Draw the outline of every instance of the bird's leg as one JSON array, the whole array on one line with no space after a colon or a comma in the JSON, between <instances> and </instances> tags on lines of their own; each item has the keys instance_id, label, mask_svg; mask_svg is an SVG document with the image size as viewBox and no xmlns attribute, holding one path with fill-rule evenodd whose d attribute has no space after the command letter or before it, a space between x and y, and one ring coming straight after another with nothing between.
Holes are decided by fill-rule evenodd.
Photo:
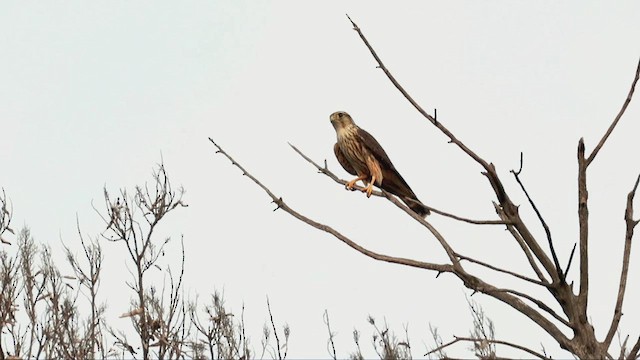
<instances>
[{"instance_id":1,"label":"bird's leg","mask_svg":"<svg viewBox=\"0 0 640 360\"><path fill-rule=\"evenodd\" d=\"M345 185L346 189L350 190L354 190L354 185L355 185L357 181L363 180L367 180L365 179L369 178L365 175L361 175L356 178L350 181Z\"/></svg>"},{"instance_id":2,"label":"bird's leg","mask_svg":"<svg viewBox=\"0 0 640 360\"><path fill-rule=\"evenodd\" d=\"M376 179L375 175L372 175L372 177L371 182L369 182L364 191L367 195L367 198L370 198L371 195L373 190L373 185L376 181Z\"/></svg>"}]
</instances>

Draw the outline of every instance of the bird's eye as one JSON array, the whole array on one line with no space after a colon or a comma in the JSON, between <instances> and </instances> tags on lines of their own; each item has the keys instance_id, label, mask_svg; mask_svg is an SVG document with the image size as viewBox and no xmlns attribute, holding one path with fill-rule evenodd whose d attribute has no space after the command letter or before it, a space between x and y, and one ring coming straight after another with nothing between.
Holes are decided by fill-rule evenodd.
<instances>
[{"instance_id":1,"label":"bird's eye","mask_svg":"<svg viewBox=\"0 0 640 360\"><path fill-rule=\"evenodd\" d=\"M343 117L344 115L343 111L342 113L341 111L338 115L339 117Z\"/></svg>"}]
</instances>

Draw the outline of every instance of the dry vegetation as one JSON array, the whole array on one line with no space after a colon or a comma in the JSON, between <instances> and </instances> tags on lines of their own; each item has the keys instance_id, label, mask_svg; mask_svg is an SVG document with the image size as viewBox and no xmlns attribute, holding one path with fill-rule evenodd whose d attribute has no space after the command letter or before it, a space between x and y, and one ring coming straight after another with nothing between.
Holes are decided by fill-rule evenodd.
<instances>
[{"instance_id":1,"label":"dry vegetation","mask_svg":"<svg viewBox=\"0 0 640 360\"><path fill-rule=\"evenodd\" d=\"M64 273L54 261L53 248L36 243L27 227L19 231L12 229L13 206L3 189L0 204L0 359L84 359L105 358L212 359L287 358L290 330L287 325L277 326L267 299L268 319L257 352L246 336L243 307L241 314L228 312L222 297L216 292L204 306L183 296L184 266L177 269L161 266L159 260L171 238L160 238L156 230L165 217L186 207L183 188L173 189L164 165L156 166L150 183L114 194L104 189L104 209L96 209L106 226L95 239L86 240L78 230L79 246L65 247ZM547 333L560 347L580 358L637 359L640 355L640 340L626 336L614 354L612 343L621 318L629 268L632 239L638 220L634 219L634 198L640 179L631 187L626 204L624 249L615 309L604 339L598 339L588 318L589 270L589 221L587 181L588 169L623 115L632 98L640 73L639 63L628 95L610 127L590 153L586 151L585 141L580 139L577 146L578 168L578 207L579 239L575 246L579 274L576 288L566 280L574 255L561 261L555 252L552 235L542 215L519 177L523 167L512 173L545 231L545 238L537 238L519 214L519 206L513 203L494 165L480 156L448 130L443 123L425 111L401 86L383 63L358 26L352 22L353 27L391 82L425 119L479 165L495 195L493 202L497 218L478 221L430 207L431 213L478 226L501 226L521 250L520 257L529 264L530 274L522 274L484 262L453 248L446 237L428 221L418 216L397 199L382 190L373 195L384 197L424 227L448 255L448 262L440 263L390 256L367 249L332 227L309 218L293 209L264 185L211 139L215 149L269 195L278 208L313 227L330 234L354 250L374 259L437 273L451 273L473 292L491 297L524 316ZM468 336L456 336L445 343L435 327L431 329L434 346L421 356L448 358L446 351L452 346L466 343L474 356L484 359L497 358L500 346L522 351L522 356L549 359L547 353L495 338L494 325L475 302L469 300L473 328ZM132 276L125 281L131 297L130 307L120 317L131 319L127 328L115 328L105 316L106 298L100 287L103 274L103 246L118 247L126 258ZM401 336L370 316L371 336L364 342L358 329L353 331L354 350L349 356L353 359L363 359L362 346L371 346L381 359L411 359L413 355L407 326ZM468 263L537 286L535 291L526 292L500 287L471 271ZM326 167L318 164L294 147L292 148L320 172L339 184L347 184ZM329 316L326 312L324 318L328 333L327 348L329 356L338 360ZM168 280L157 284L149 274L151 269L163 272ZM544 293L552 295L553 305L538 300ZM184 244L181 238L181 260L184 265ZM81 249L80 257L71 248Z\"/></svg>"}]
</instances>

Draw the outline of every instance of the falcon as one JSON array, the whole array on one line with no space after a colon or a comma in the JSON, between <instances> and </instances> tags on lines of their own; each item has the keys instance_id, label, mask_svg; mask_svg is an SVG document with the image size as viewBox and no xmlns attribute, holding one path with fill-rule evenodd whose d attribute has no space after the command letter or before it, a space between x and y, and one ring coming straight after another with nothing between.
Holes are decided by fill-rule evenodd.
<instances>
[{"instance_id":1,"label":"falcon","mask_svg":"<svg viewBox=\"0 0 640 360\"><path fill-rule=\"evenodd\" d=\"M374 185L388 192L397 196L414 212L423 217L429 214L430 210L420 202L415 194L393 165L388 156L376 139L367 132L356 125L349 114L341 110L330 115L330 120L337 134L337 141L334 147L334 152L338 161L347 172L357 177L346 184L346 189L353 190L357 181L363 181L366 186L363 191L370 197L373 191Z\"/></svg>"}]
</instances>

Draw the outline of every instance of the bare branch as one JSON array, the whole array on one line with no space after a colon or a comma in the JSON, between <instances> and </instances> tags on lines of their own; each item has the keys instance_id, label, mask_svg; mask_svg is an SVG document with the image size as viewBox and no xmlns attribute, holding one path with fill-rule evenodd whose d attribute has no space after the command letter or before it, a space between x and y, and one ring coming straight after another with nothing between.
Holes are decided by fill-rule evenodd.
<instances>
[{"instance_id":1,"label":"bare branch","mask_svg":"<svg viewBox=\"0 0 640 360\"><path fill-rule=\"evenodd\" d=\"M623 360L627 350L627 343L629 339L629 335L627 335L622 343L620 343L620 335L618 331L618 340L620 347L620 353L618 359Z\"/></svg>"},{"instance_id":2,"label":"bare branch","mask_svg":"<svg viewBox=\"0 0 640 360\"><path fill-rule=\"evenodd\" d=\"M278 357L279 360L282 360L280 343L277 330L274 322L273 317L271 310L269 300L267 295L267 306L271 324L274 332L274 336L276 341L276 345Z\"/></svg>"},{"instance_id":3,"label":"bare branch","mask_svg":"<svg viewBox=\"0 0 640 360\"><path fill-rule=\"evenodd\" d=\"M582 309L585 309L584 314L581 314L586 322L586 311L588 299L589 282L588 251L588 195L586 179L586 174L587 164L585 156L585 149L584 140L582 137L579 141L577 154L578 158L578 205L579 227L580 280L580 290L578 296L579 301Z\"/></svg>"},{"instance_id":4,"label":"bare branch","mask_svg":"<svg viewBox=\"0 0 640 360\"><path fill-rule=\"evenodd\" d=\"M455 336L454 340L439 346L424 354L423 356L428 356L432 354L442 350L458 342L463 341Z\"/></svg>"},{"instance_id":5,"label":"bare branch","mask_svg":"<svg viewBox=\"0 0 640 360\"><path fill-rule=\"evenodd\" d=\"M552 240L551 233L549 227L526 189L519 176L523 168L523 154L521 151L520 156L520 167L517 172L513 170L510 171L514 176L517 182L520 186L525 195L537 216L543 227L546 235L552 256L554 263L556 271L555 276L556 274L561 282L565 282L564 275L562 272Z\"/></svg>"},{"instance_id":6,"label":"bare branch","mask_svg":"<svg viewBox=\"0 0 640 360\"><path fill-rule=\"evenodd\" d=\"M528 300L532 302L537 305L540 309L544 310L564 325L571 328L572 327L570 323L559 315L543 302L529 295L515 290L507 289L496 289L493 291L505 292L513 294L519 296Z\"/></svg>"},{"instance_id":7,"label":"bare branch","mask_svg":"<svg viewBox=\"0 0 640 360\"><path fill-rule=\"evenodd\" d=\"M628 358L629 359L636 360L634 359L638 358L640 350L640 337L638 337L638 338L632 349L630 350Z\"/></svg>"},{"instance_id":8,"label":"bare branch","mask_svg":"<svg viewBox=\"0 0 640 360\"><path fill-rule=\"evenodd\" d=\"M511 234L521 248L527 259L531 267L542 282L548 283L548 281L538 266L532 254L530 249L520 233L516 230L515 226L509 226L508 224L507 229ZM494 202L494 206L497 212L501 218L508 218L504 211L499 205Z\"/></svg>"},{"instance_id":9,"label":"bare branch","mask_svg":"<svg viewBox=\"0 0 640 360\"><path fill-rule=\"evenodd\" d=\"M500 272L511 275L522 280L538 285L543 286L548 288L549 284L541 281L524 276L508 270L502 269L481 261L472 258L461 254L455 254L461 260L466 260L473 263L486 267L492 270Z\"/></svg>"},{"instance_id":10,"label":"bare branch","mask_svg":"<svg viewBox=\"0 0 640 360\"><path fill-rule=\"evenodd\" d=\"M635 226L638 224L638 221L633 219L633 202L640 180L640 176L639 174L632 190L628 193L625 214L626 231L625 238L625 244L623 252L622 270L621 271L619 286L613 319L604 342L605 349L609 347L616 331L617 331L622 314L622 307L626 289L629 266L632 240Z\"/></svg>"},{"instance_id":11,"label":"bare branch","mask_svg":"<svg viewBox=\"0 0 640 360\"><path fill-rule=\"evenodd\" d=\"M323 315L323 319L327 327L327 329L329 334L329 338L327 342L327 349L332 359L337 360L337 358L334 341L334 337L335 335L331 330L328 312L325 308L325 311Z\"/></svg>"},{"instance_id":12,"label":"bare branch","mask_svg":"<svg viewBox=\"0 0 640 360\"><path fill-rule=\"evenodd\" d=\"M600 141L589 156L586 161L586 166L588 167L594 159L610 135L625 112L628 106L632 99L635 89L636 85L640 78L640 59L636 69L634 80L633 80L629 91L627 97L624 102L620 110L613 121L608 129Z\"/></svg>"},{"instance_id":13,"label":"bare branch","mask_svg":"<svg viewBox=\"0 0 640 360\"><path fill-rule=\"evenodd\" d=\"M463 217L453 214L424 205L429 209L435 213L463 222L478 225L506 225L513 224L513 222L501 220L481 220L471 219ZM407 200L412 201L412 198Z\"/></svg>"},{"instance_id":14,"label":"bare branch","mask_svg":"<svg viewBox=\"0 0 640 360\"><path fill-rule=\"evenodd\" d=\"M488 171L489 169L489 164L455 137L452 133L432 116L425 111L408 93L397 81L383 63L356 23L347 15L347 16L353 27L371 53L378 64L378 66L386 75L392 83L413 106L426 118L432 123L448 137L452 143L456 144L460 148Z\"/></svg>"},{"instance_id":15,"label":"bare branch","mask_svg":"<svg viewBox=\"0 0 640 360\"><path fill-rule=\"evenodd\" d=\"M545 356L535 351L520 345L505 341L492 339L481 339L466 337L462 337L454 336L454 340L453 340L430 351L423 355L426 356L441 350L452 345L458 342L469 342L480 343L484 342L488 343L504 345L510 347L523 351L538 358L547 360L551 360L551 358Z\"/></svg>"},{"instance_id":16,"label":"bare branch","mask_svg":"<svg viewBox=\"0 0 640 360\"><path fill-rule=\"evenodd\" d=\"M570 269L571 264L574 256L577 243L574 243L574 245L570 254L566 269L565 270L563 274L564 274L564 278L566 279L568 272Z\"/></svg>"}]
</instances>

